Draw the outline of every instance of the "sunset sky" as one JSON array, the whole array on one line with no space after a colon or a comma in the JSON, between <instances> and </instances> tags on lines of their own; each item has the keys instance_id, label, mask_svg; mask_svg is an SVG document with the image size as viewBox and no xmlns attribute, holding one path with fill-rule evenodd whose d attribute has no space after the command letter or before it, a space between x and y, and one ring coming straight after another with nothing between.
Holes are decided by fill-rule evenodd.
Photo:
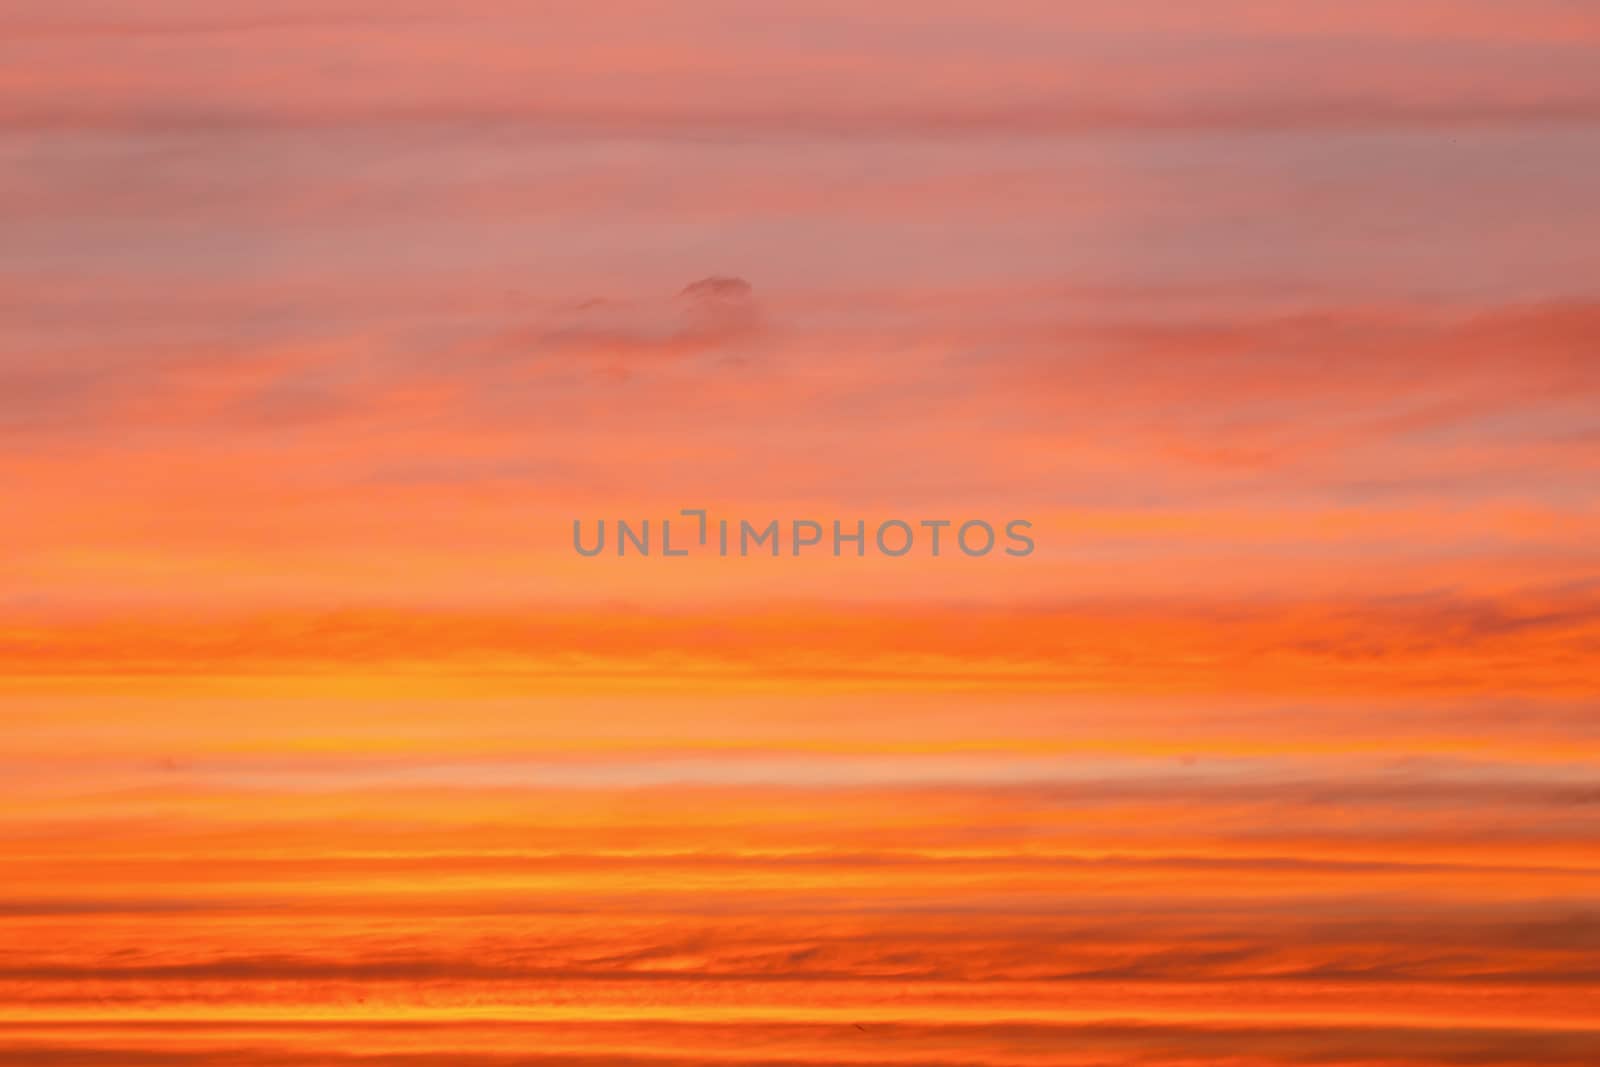
<instances>
[{"instance_id":1,"label":"sunset sky","mask_svg":"<svg viewBox=\"0 0 1600 1067\"><path fill-rule=\"evenodd\" d=\"M0 1067L1295 1067L1595 1067L1600 1054L1600 9L1592 0L930 0L926 3L320 0L17 0L0 7L0 940ZM1031 520L1032 556L579 557L572 521L659 520L687 507L738 520Z\"/></svg>"}]
</instances>

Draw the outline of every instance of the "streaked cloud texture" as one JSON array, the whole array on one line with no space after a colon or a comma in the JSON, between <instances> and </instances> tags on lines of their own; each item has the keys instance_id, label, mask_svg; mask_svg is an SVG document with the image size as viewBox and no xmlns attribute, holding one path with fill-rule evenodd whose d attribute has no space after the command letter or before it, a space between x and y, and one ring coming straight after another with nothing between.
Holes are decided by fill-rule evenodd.
<instances>
[{"instance_id":1,"label":"streaked cloud texture","mask_svg":"<svg viewBox=\"0 0 1600 1067\"><path fill-rule=\"evenodd\" d=\"M1600 8L1586 0L803 3L256 2L21 0L0 12L0 624L0 1066L676 1067L680 1065L1591 1067L1600 1056L1600 211ZM662 518L690 506L738 519L1032 519L1032 557L577 558L572 520Z\"/></svg>"}]
</instances>

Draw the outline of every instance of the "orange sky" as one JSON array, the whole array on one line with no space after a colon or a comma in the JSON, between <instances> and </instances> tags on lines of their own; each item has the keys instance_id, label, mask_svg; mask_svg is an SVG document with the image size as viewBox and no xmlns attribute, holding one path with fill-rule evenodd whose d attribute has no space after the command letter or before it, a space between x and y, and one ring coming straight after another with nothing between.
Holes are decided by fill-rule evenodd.
<instances>
[{"instance_id":1,"label":"orange sky","mask_svg":"<svg viewBox=\"0 0 1600 1067\"><path fill-rule=\"evenodd\" d=\"M219 4L20 1L0 12L0 467L9 496L0 544L0 1066L869 1067L1591 1066L1600 1061L1600 252L1600 10L1586 0L784 3L344 0ZM1030 519L1031 557L579 558L572 521L660 519L697 506L736 520Z\"/></svg>"}]
</instances>

